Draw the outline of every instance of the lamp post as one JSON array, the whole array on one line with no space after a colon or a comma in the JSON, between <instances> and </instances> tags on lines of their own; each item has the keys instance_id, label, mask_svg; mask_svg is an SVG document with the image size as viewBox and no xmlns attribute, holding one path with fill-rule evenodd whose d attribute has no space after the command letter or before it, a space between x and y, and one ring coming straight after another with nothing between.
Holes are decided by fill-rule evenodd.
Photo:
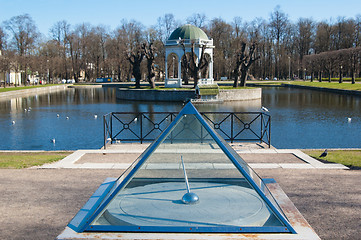
<instances>
[{"instance_id":1,"label":"lamp post","mask_svg":"<svg viewBox=\"0 0 361 240\"><path fill-rule=\"evenodd\" d=\"M343 67L341 64L340 68L339 79L339 83L342 83L343 81L343 77L342 79L343 75L342 77L342 71Z\"/></svg>"},{"instance_id":2,"label":"lamp post","mask_svg":"<svg viewBox=\"0 0 361 240\"><path fill-rule=\"evenodd\" d=\"M289 80L291 80L291 65L290 56L288 56L289 64Z\"/></svg>"},{"instance_id":3,"label":"lamp post","mask_svg":"<svg viewBox=\"0 0 361 240\"><path fill-rule=\"evenodd\" d=\"M50 78L49 65L49 60L47 60L47 82L50 83Z\"/></svg>"},{"instance_id":4,"label":"lamp post","mask_svg":"<svg viewBox=\"0 0 361 240\"><path fill-rule=\"evenodd\" d=\"M306 68L304 68L304 81L306 81Z\"/></svg>"}]
</instances>

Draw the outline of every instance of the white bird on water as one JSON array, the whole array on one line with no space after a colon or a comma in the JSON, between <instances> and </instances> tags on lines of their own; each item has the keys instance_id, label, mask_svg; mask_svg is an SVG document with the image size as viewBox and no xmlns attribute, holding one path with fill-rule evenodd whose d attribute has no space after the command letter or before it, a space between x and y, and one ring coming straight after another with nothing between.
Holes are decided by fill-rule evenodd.
<instances>
[{"instance_id":1,"label":"white bird on water","mask_svg":"<svg viewBox=\"0 0 361 240\"><path fill-rule=\"evenodd\" d=\"M135 117L134 122L137 122L138 119L136 118Z\"/></svg>"},{"instance_id":2,"label":"white bird on water","mask_svg":"<svg viewBox=\"0 0 361 240\"><path fill-rule=\"evenodd\" d=\"M98 116L95 114L94 117L96 120Z\"/></svg>"},{"instance_id":3,"label":"white bird on water","mask_svg":"<svg viewBox=\"0 0 361 240\"><path fill-rule=\"evenodd\" d=\"M54 137L52 140L51 138L51 141L54 145L56 141Z\"/></svg>"},{"instance_id":4,"label":"white bird on water","mask_svg":"<svg viewBox=\"0 0 361 240\"><path fill-rule=\"evenodd\" d=\"M269 112L269 111L266 107L262 106L261 110L265 112Z\"/></svg>"},{"instance_id":5,"label":"white bird on water","mask_svg":"<svg viewBox=\"0 0 361 240\"><path fill-rule=\"evenodd\" d=\"M352 118L348 117L347 120L348 118L348 122L351 122Z\"/></svg>"},{"instance_id":6,"label":"white bird on water","mask_svg":"<svg viewBox=\"0 0 361 240\"><path fill-rule=\"evenodd\" d=\"M57 115L58 119L60 115L58 113Z\"/></svg>"},{"instance_id":7,"label":"white bird on water","mask_svg":"<svg viewBox=\"0 0 361 240\"><path fill-rule=\"evenodd\" d=\"M68 120L69 118L67 115L66 119Z\"/></svg>"},{"instance_id":8,"label":"white bird on water","mask_svg":"<svg viewBox=\"0 0 361 240\"><path fill-rule=\"evenodd\" d=\"M14 119L12 122L12 125L16 124L15 123Z\"/></svg>"}]
</instances>

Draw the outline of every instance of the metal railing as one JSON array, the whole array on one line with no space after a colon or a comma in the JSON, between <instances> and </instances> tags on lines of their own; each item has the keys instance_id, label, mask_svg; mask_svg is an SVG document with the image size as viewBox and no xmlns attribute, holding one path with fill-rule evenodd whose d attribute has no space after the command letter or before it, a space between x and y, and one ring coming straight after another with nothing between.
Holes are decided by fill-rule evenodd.
<instances>
[{"instance_id":1,"label":"metal railing","mask_svg":"<svg viewBox=\"0 0 361 240\"><path fill-rule=\"evenodd\" d=\"M179 112L144 112L140 113L134 112L112 112L103 116L104 140L104 148L105 150L108 143L127 142L149 142L155 140L160 134L174 119ZM271 116L262 112L199 112L203 117L216 132L227 141L232 142L259 141L260 143L264 143L271 147Z\"/></svg>"}]
</instances>

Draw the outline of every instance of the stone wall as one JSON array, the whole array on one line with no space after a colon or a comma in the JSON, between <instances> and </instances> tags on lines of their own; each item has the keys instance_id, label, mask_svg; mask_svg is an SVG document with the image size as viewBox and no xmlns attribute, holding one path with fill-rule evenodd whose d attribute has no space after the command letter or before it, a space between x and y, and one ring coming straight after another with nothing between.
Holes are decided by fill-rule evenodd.
<instances>
[{"instance_id":1,"label":"stone wall","mask_svg":"<svg viewBox=\"0 0 361 240\"><path fill-rule=\"evenodd\" d=\"M260 88L255 88L253 89L230 89L224 90L226 89L220 89L219 92L218 99L220 99L224 101L239 101L250 100L261 99L262 95L262 89Z\"/></svg>"},{"instance_id":2,"label":"stone wall","mask_svg":"<svg viewBox=\"0 0 361 240\"><path fill-rule=\"evenodd\" d=\"M128 100L151 101L170 101L175 102L179 101L183 102L191 99L195 99L196 95L194 90L153 90L131 89L126 89L118 88L116 91L116 95L117 99ZM255 88L253 89L232 89L226 90L220 89L219 92L218 99L222 101L237 101L250 100L261 99L262 95L262 88Z\"/></svg>"},{"instance_id":3,"label":"stone wall","mask_svg":"<svg viewBox=\"0 0 361 240\"><path fill-rule=\"evenodd\" d=\"M66 89L69 86L64 84L65 85L58 85L54 86L42 87L26 89L10 91L4 92L0 94L0 99L2 100L20 97L34 96L34 95L52 92L62 91Z\"/></svg>"},{"instance_id":4,"label":"stone wall","mask_svg":"<svg viewBox=\"0 0 361 240\"><path fill-rule=\"evenodd\" d=\"M193 98L195 98L195 91L193 90L154 90L128 89L124 89L118 88L116 91L116 95L117 99L128 100L152 101L162 101L183 102Z\"/></svg>"}]
</instances>

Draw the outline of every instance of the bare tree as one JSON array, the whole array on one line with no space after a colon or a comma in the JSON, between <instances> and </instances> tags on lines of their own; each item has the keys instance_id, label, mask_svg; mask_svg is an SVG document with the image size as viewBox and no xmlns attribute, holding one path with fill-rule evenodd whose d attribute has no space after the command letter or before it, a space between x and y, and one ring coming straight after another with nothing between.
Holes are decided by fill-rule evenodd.
<instances>
[{"instance_id":1,"label":"bare tree","mask_svg":"<svg viewBox=\"0 0 361 240\"><path fill-rule=\"evenodd\" d=\"M302 62L304 56L310 54L310 51L313 43L313 39L314 25L312 20L308 19L300 18L297 23L297 27L296 36L295 40L300 62Z\"/></svg>"},{"instance_id":2,"label":"bare tree","mask_svg":"<svg viewBox=\"0 0 361 240\"><path fill-rule=\"evenodd\" d=\"M2 80L4 81L4 89L6 86L6 73L9 69L10 63L8 57L7 57L5 52L6 38L5 32L1 26L0 27L0 80ZM0 82L0 87L1 85L1 81Z\"/></svg>"},{"instance_id":3,"label":"bare tree","mask_svg":"<svg viewBox=\"0 0 361 240\"><path fill-rule=\"evenodd\" d=\"M207 18L205 14L195 13L188 17L187 16L186 22L189 24L191 24L199 28L204 28L207 20Z\"/></svg>"},{"instance_id":4,"label":"bare tree","mask_svg":"<svg viewBox=\"0 0 361 240\"><path fill-rule=\"evenodd\" d=\"M158 17L157 22L157 30L158 34L162 40L163 43L165 43L174 29L178 27L181 24L175 18L173 14L169 14L169 13L161 17Z\"/></svg>"},{"instance_id":5,"label":"bare tree","mask_svg":"<svg viewBox=\"0 0 361 240\"><path fill-rule=\"evenodd\" d=\"M143 29L144 28L142 24L138 22L134 21L126 22L128 21L123 20L123 23L121 27L124 34L126 38L124 43L126 46L126 55L128 60L132 67L132 75L134 75L136 88L140 88L141 74L141 63L144 57L144 51L142 47L144 43L145 39L145 35Z\"/></svg>"},{"instance_id":6,"label":"bare tree","mask_svg":"<svg viewBox=\"0 0 361 240\"><path fill-rule=\"evenodd\" d=\"M1 26L0 27L0 51L3 51L5 49L6 41L6 37L5 32Z\"/></svg>"},{"instance_id":7,"label":"bare tree","mask_svg":"<svg viewBox=\"0 0 361 240\"><path fill-rule=\"evenodd\" d=\"M331 49L331 42L332 26L331 26L326 22L319 22L317 26L315 40L314 49L316 54L327 51L330 51Z\"/></svg>"},{"instance_id":8,"label":"bare tree","mask_svg":"<svg viewBox=\"0 0 361 240\"><path fill-rule=\"evenodd\" d=\"M154 68L155 52L156 50L151 41L149 44L143 44L142 46L144 53L145 56L147 60L147 79L151 87L151 88L155 88L155 66Z\"/></svg>"},{"instance_id":9,"label":"bare tree","mask_svg":"<svg viewBox=\"0 0 361 240\"><path fill-rule=\"evenodd\" d=\"M331 41L332 45L331 50L338 50L346 48L350 48L354 46L355 36L355 23L353 19L345 19L345 17L338 17L336 22L332 27Z\"/></svg>"},{"instance_id":10,"label":"bare tree","mask_svg":"<svg viewBox=\"0 0 361 240\"><path fill-rule=\"evenodd\" d=\"M276 40L275 55L275 75L278 79L280 76L280 64L281 44L282 42L287 33L287 29L289 26L288 21L289 23L288 17L285 13L280 10L280 6L276 6L276 7L272 13L271 13L269 26L270 26L273 38Z\"/></svg>"},{"instance_id":11,"label":"bare tree","mask_svg":"<svg viewBox=\"0 0 361 240\"><path fill-rule=\"evenodd\" d=\"M219 79L221 77L226 76L230 77L230 73L229 69L231 69L232 63L232 57L234 54L233 46L234 40L233 29L231 25L227 23L223 20L219 18L216 18L211 20L208 32L211 37L212 35L214 46L215 46L213 54L214 64L214 74L216 79Z\"/></svg>"},{"instance_id":12,"label":"bare tree","mask_svg":"<svg viewBox=\"0 0 361 240\"><path fill-rule=\"evenodd\" d=\"M249 46L249 51L246 51L246 46L247 46L246 42L242 42L240 50L237 52L236 56L235 67L233 72L234 76L234 80L233 87L238 87L238 83L240 83L240 86L245 87L248 73L248 71L251 66L256 60L260 58L260 56L256 56L256 47L257 43L255 42L251 43L250 48Z\"/></svg>"},{"instance_id":13,"label":"bare tree","mask_svg":"<svg viewBox=\"0 0 361 240\"><path fill-rule=\"evenodd\" d=\"M133 51L129 52L128 53L128 61L131 63L132 67L132 75L134 76L135 80L135 84L136 88L140 88L141 74L141 63L144 57L144 51L142 46L140 44L139 46L133 49Z\"/></svg>"},{"instance_id":14,"label":"bare tree","mask_svg":"<svg viewBox=\"0 0 361 240\"><path fill-rule=\"evenodd\" d=\"M81 69L81 58L82 54L81 49L82 48L81 43L81 38L79 35L80 30L78 26L77 30L71 33L67 36L67 42L69 45L69 50L71 62L72 69L72 73L73 77L76 82L79 82L79 78Z\"/></svg>"},{"instance_id":15,"label":"bare tree","mask_svg":"<svg viewBox=\"0 0 361 240\"><path fill-rule=\"evenodd\" d=\"M9 31L12 38L10 44L16 51L19 57L18 56L19 70L23 70L22 75L22 80L26 85L27 73L27 65L26 56L29 55L36 46L36 42L39 36L39 34L36 26L30 15L26 14L13 17L9 20L4 22L5 28Z\"/></svg>"},{"instance_id":16,"label":"bare tree","mask_svg":"<svg viewBox=\"0 0 361 240\"><path fill-rule=\"evenodd\" d=\"M351 79L352 84L355 84L355 77L357 69L358 66L361 59L361 47L356 47L358 48L352 48L348 50L348 58L350 61Z\"/></svg>"},{"instance_id":17,"label":"bare tree","mask_svg":"<svg viewBox=\"0 0 361 240\"><path fill-rule=\"evenodd\" d=\"M355 45L356 47L360 47L361 45L361 14L358 14L355 19Z\"/></svg>"},{"instance_id":18,"label":"bare tree","mask_svg":"<svg viewBox=\"0 0 361 240\"><path fill-rule=\"evenodd\" d=\"M69 37L68 39L70 32L70 24L68 23L64 20L56 22L52 27L51 26L50 32L52 40L56 42L57 52L57 54L59 58L56 63L60 64L56 67L62 67L58 70L59 72L59 77L63 79L68 79L69 77L69 67L71 64L69 61L67 56L69 52Z\"/></svg>"},{"instance_id":19,"label":"bare tree","mask_svg":"<svg viewBox=\"0 0 361 240\"><path fill-rule=\"evenodd\" d=\"M127 59L127 40L128 38L125 29L122 27L118 27L114 32L113 30L112 36L108 39L106 49L107 54L107 58L118 81L125 81L130 74L131 73L128 73L129 66L128 68L129 62Z\"/></svg>"},{"instance_id":20,"label":"bare tree","mask_svg":"<svg viewBox=\"0 0 361 240\"><path fill-rule=\"evenodd\" d=\"M201 46L200 45L201 49L200 57L198 58L194 51L195 44L193 41L191 44L191 49L190 54L186 53L185 45L183 39L179 42L183 49L184 54L183 57L186 63L186 66L189 70L193 78L194 84L194 88L197 86L199 78L201 71L202 70L208 65L209 61L205 55L206 44L205 46L205 44Z\"/></svg>"},{"instance_id":21,"label":"bare tree","mask_svg":"<svg viewBox=\"0 0 361 240\"><path fill-rule=\"evenodd\" d=\"M9 31L12 36L12 40L11 43L15 50L16 49L19 55L22 56L27 54L35 47L36 41L39 36L39 34L36 26L30 15L26 14L13 17L9 20L4 22L5 28Z\"/></svg>"}]
</instances>

